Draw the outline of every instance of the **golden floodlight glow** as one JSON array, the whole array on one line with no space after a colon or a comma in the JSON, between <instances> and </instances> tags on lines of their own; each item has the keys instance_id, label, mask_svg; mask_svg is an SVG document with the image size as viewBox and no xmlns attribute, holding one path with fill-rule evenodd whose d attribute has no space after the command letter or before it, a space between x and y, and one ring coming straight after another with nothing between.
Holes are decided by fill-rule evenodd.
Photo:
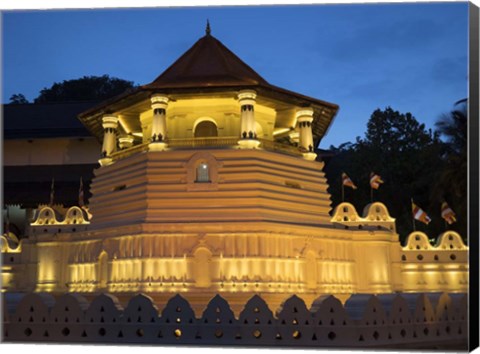
<instances>
[{"instance_id":1,"label":"golden floodlight glow","mask_svg":"<svg viewBox=\"0 0 480 354\"><path fill-rule=\"evenodd\" d=\"M131 132L131 130L126 124L123 117L121 116L120 115L118 121L120 125L125 132L126 134L130 134Z\"/></svg>"},{"instance_id":2,"label":"golden floodlight glow","mask_svg":"<svg viewBox=\"0 0 480 354\"><path fill-rule=\"evenodd\" d=\"M2 291L27 292L33 290L50 292L111 293L127 298L130 294L145 293L164 300L166 294L185 293L194 306L208 303L215 294L232 296L239 306L259 292L270 308L277 307L292 294L301 294L304 300L311 303L320 296L330 294L345 300L353 293L374 294L408 291L468 291L467 248L457 232L449 231L439 236L436 246L431 246L426 234L417 231L408 235L406 245L402 246L395 224L385 204L378 202L369 203L359 214L351 203L341 203L332 211L331 196L323 162L316 160L315 146L338 109L336 105L272 87L266 83L257 85L224 83L220 86L212 86L210 81L203 82L201 72L195 74L195 85L182 87L183 80L175 80L173 85L141 86L142 94L134 94L80 115L82 120L102 140L100 167L96 167L89 188L92 195L84 207L43 206L38 209L22 242L2 235L2 259L9 264L2 271ZM172 327L175 336L181 337L182 331ZM242 73L228 73L237 79L242 79ZM122 112L119 117L111 114L101 115L106 112ZM171 75L179 75L176 70L168 70ZM293 332L293 338L299 338L300 332Z\"/></svg>"},{"instance_id":3,"label":"golden floodlight glow","mask_svg":"<svg viewBox=\"0 0 480 354\"><path fill-rule=\"evenodd\" d=\"M275 130L274 130L273 134L274 136L279 135L283 133L289 132L292 129L288 128L279 128Z\"/></svg>"}]
</instances>

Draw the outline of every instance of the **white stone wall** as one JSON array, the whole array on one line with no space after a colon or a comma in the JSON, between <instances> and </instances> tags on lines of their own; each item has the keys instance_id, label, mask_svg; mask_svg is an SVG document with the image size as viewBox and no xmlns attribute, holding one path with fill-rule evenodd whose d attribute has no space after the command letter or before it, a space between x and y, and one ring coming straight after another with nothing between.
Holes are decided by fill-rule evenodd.
<instances>
[{"instance_id":1,"label":"white stone wall","mask_svg":"<svg viewBox=\"0 0 480 354\"><path fill-rule=\"evenodd\" d=\"M69 294L55 298L45 294L8 294L3 300L4 325L3 340L7 342L58 342L127 344L131 343L203 345L328 347L409 348L437 349L444 348L466 350L468 337L467 324L467 296L463 294L413 294L379 295L354 295L343 305L333 296L319 297L309 309L303 300L296 296L290 296L276 311L272 311L260 296L254 296L245 303L239 315L235 316L228 302L218 295L205 304L200 316L196 316L189 303L180 295L173 296L167 301L159 303L142 294L124 300L123 304L113 295L103 294L88 300L79 295Z\"/></svg>"}]
</instances>

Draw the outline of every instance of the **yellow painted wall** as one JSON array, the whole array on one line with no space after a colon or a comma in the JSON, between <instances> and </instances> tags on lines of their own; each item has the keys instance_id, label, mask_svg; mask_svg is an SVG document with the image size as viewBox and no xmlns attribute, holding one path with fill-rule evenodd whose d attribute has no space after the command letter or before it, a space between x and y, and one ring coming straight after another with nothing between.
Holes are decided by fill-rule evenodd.
<instances>
[{"instance_id":1,"label":"yellow painted wall","mask_svg":"<svg viewBox=\"0 0 480 354\"><path fill-rule=\"evenodd\" d=\"M194 137L194 128L201 120L207 120L215 122L219 137L240 137L240 107L238 101L233 98L204 98L186 99L170 102L167 109L167 134L170 139L186 139ZM261 128L262 134L257 137L272 140L273 138L273 130L275 125L276 113L274 109L258 104L255 107L255 119ZM148 142L151 134L152 113L151 109L141 113L139 118L141 122L144 143Z\"/></svg>"}]
</instances>

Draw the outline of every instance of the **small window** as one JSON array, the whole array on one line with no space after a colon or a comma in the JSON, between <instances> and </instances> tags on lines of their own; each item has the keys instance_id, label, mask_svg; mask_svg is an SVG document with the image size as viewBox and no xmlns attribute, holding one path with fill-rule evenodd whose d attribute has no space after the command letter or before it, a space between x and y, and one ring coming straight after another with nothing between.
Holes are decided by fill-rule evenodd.
<instances>
[{"instance_id":1,"label":"small window","mask_svg":"<svg viewBox=\"0 0 480 354\"><path fill-rule=\"evenodd\" d=\"M196 170L196 182L210 182L209 171L209 167L207 163L203 163L199 164Z\"/></svg>"}]
</instances>

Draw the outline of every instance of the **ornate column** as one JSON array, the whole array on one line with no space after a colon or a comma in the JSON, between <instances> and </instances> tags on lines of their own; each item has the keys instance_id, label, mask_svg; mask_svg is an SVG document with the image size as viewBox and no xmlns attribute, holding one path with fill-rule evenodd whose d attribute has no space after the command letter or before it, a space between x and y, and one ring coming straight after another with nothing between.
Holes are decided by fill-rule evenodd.
<instances>
[{"instance_id":1,"label":"ornate column","mask_svg":"<svg viewBox=\"0 0 480 354\"><path fill-rule=\"evenodd\" d=\"M239 92L238 97L241 109L240 139L238 142L241 148L254 148L259 147L260 143L257 139L255 128L255 120L254 109L256 94L256 92L251 90L243 90Z\"/></svg>"},{"instance_id":2,"label":"ornate column","mask_svg":"<svg viewBox=\"0 0 480 354\"><path fill-rule=\"evenodd\" d=\"M102 148L102 158L98 161L102 166L110 164L113 161L110 157L112 153L116 151L117 142L116 141L116 132L118 125L118 118L113 115L107 115L102 118L102 125L104 129L104 136Z\"/></svg>"},{"instance_id":3,"label":"ornate column","mask_svg":"<svg viewBox=\"0 0 480 354\"><path fill-rule=\"evenodd\" d=\"M149 147L149 150L154 151L161 151L165 149L167 145L166 142L167 127L166 124L166 111L168 104L169 99L165 96L160 94L156 94L151 97L151 106L153 110L152 128Z\"/></svg>"},{"instance_id":4,"label":"ornate column","mask_svg":"<svg viewBox=\"0 0 480 354\"><path fill-rule=\"evenodd\" d=\"M313 109L309 108L306 108L301 110L297 111L296 116L297 120L300 130L300 146L303 153L303 157L308 160L315 160L317 155L314 151L314 147L312 131L313 113Z\"/></svg>"}]
</instances>

